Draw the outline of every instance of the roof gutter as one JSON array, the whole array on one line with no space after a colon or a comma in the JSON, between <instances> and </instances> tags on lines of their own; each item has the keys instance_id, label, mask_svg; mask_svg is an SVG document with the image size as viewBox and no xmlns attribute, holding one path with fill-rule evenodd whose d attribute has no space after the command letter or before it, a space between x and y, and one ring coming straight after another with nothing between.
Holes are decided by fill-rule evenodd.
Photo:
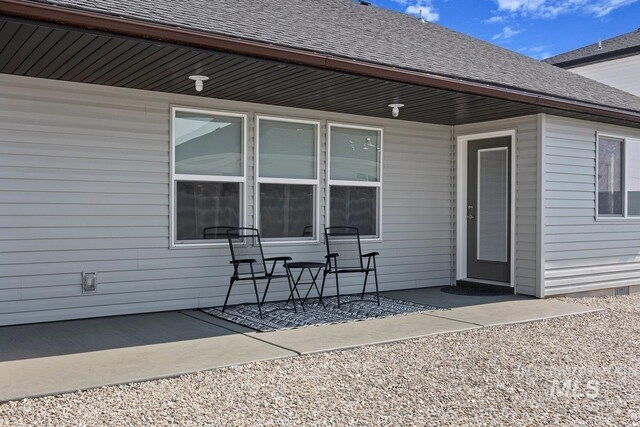
<instances>
[{"instance_id":1,"label":"roof gutter","mask_svg":"<svg viewBox=\"0 0 640 427\"><path fill-rule=\"evenodd\" d=\"M107 32L194 47L227 52L277 61L291 63L369 77L500 99L543 107L563 110L640 123L640 113L548 96L445 77L359 61L264 43L132 19L23 0L0 0L0 13L7 15Z\"/></svg>"}]
</instances>

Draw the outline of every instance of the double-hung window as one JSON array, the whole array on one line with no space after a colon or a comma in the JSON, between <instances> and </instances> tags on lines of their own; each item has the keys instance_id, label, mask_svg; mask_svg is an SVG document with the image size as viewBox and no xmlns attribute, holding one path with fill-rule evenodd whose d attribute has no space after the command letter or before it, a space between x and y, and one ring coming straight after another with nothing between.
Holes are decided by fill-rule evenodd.
<instances>
[{"instance_id":1,"label":"double-hung window","mask_svg":"<svg viewBox=\"0 0 640 427\"><path fill-rule=\"evenodd\" d=\"M597 216L602 219L611 218L640 218L640 139L636 139L599 135L597 147Z\"/></svg>"},{"instance_id":2,"label":"double-hung window","mask_svg":"<svg viewBox=\"0 0 640 427\"><path fill-rule=\"evenodd\" d=\"M171 176L171 246L184 246L226 243L226 228L244 225L244 207L245 179L246 173L245 160L246 116L242 114L226 113L195 109L172 107Z\"/></svg>"},{"instance_id":3,"label":"double-hung window","mask_svg":"<svg viewBox=\"0 0 640 427\"><path fill-rule=\"evenodd\" d=\"M361 236L368 238L381 238L382 149L383 130L379 128L361 127L338 124L328 124L328 202L329 206L328 217L328 225L333 226L350 226L357 227Z\"/></svg>"},{"instance_id":4,"label":"double-hung window","mask_svg":"<svg viewBox=\"0 0 640 427\"><path fill-rule=\"evenodd\" d=\"M316 241L318 236L319 134L319 122L259 116L256 119L256 223L264 240L279 241Z\"/></svg>"}]
</instances>

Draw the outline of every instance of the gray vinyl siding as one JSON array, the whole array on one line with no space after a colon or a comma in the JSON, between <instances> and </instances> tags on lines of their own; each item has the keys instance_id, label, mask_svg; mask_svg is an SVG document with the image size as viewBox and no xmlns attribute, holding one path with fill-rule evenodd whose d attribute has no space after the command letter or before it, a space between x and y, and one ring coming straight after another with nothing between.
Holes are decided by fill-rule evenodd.
<instances>
[{"instance_id":1,"label":"gray vinyl siding","mask_svg":"<svg viewBox=\"0 0 640 427\"><path fill-rule=\"evenodd\" d=\"M221 305L230 273L228 248L169 249L169 112L170 104L249 113L247 196L247 224L253 225L253 135L255 114L322 120L321 143L320 226L324 227L326 121L384 127L383 215L382 242L367 242L365 249L379 251L380 285L385 290L450 284L452 266L452 186L451 127L390 120L384 120L333 113L216 100L202 98L0 75L0 325ZM324 250L322 244L268 246L267 255L293 255L296 260L323 260ZM80 281L82 271L98 271L98 293L90 295L81 294ZM235 290L232 302L252 300L251 290L243 285ZM277 282L273 298L284 297L285 282ZM355 279L348 281L348 290L355 290Z\"/></svg>"},{"instance_id":2,"label":"gray vinyl siding","mask_svg":"<svg viewBox=\"0 0 640 427\"><path fill-rule=\"evenodd\" d=\"M545 295L554 295L640 284L640 221L631 219L615 220L596 220L596 132L606 133L635 138L640 138L640 130L547 115L544 141L545 147L545 206L544 249Z\"/></svg>"},{"instance_id":3,"label":"gray vinyl siding","mask_svg":"<svg viewBox=\"0 0 640 427\"><path fill-rule=\"evenodd\" d=\"M640 96L640 81L637 77L640 69L640 55L635 55L622 58L618 58L568 69L570 71L591 79L625 91L635 95Z\"/></svg>"},{"instance_id":4,"label":"gray vinyl siding","mask_svg":"<svg viewBox=\"0 0 640 427\"><path fill-rule=\"evenodd\" d=\"M509 130L516 129L516 214L515 237L516 243L515 264L516 291L521 294L541 296L536 293L538 278L536 246L537 227L536 223L537 197L537 139L538 125L536 116L527 116L518 118L456 126L454 130L456 137L466 135Z\"/></svg>"}]
</instances>

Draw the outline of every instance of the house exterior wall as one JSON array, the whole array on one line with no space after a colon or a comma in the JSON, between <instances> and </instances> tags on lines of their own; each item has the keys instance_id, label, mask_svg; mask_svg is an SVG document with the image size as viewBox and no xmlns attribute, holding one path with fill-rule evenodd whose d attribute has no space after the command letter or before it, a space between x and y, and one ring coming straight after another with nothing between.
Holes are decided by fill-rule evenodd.
<instances>
[{"instance_id":1,"label":"house exterior wall","mask_svg":"<svg viewBox=\"0 0 640 427\"><path fill-rule=\"evenodd\" d=\"M517 118L455 126L454 131L454 137L516 129L516 181L515 185L516 197L516 221L515 228L516 238L515 269L516 291L521 294L541 296L537 292L539 279L538 274L536 248L537 224L536 218L537 200L537 149L538 127L536 115Z\"/></svg>"},{"instance_id":2,"label":"house exterior wall","mask_svg":"<svg viewBox=\"0 0 640 427\"><path fill-rule=\"evenodd\" d=\"M0 291L0 325L211 306L222 304L230 273L228 248L169 249L169 133L171 104L249 113L248 129L247 224L253 224L253 138L255 114L321 120L320 228L324 227L326 121L384 127L383 214L382 241L365 243L365 249L379 251L379 277L382 290L442 285L451 283L453 251L451 127L252 104L11 76L0 74ZM266 247L267 256L292 255L297 260L323 260L323 243ZM98 271L98 293L81 294L81 271ZM238 284L231 302L252 301L252 288ZM273 283L275 298L285 296L286 282ZM519 273L526 277L525 263ZM526 124L524 134L532 133ZM347 283L355 287L356 278Z\"/></svg>"},{"instance_id":3,"label":"house exterior wall","mask_svg":"<svg viewBox=\"0 0 640 427\"><path fill-rule=\"evenodd\" d=\"M544 145L544 267L545 295L556 295L640 284L640 219L596 220L596 132L612 134L640 139L640 130L554 116L546 116L543 141Z\"/></svg>"},{"instance_id":4,"label":"house exterior wall","mask_svg":"<svg viewBox=\"0 0 640 427\"><path fill-rule=\"evenodd\" d=\"M640 97L640 79L637 78L640 74L640 54L632 56L586 65L568 69L570 71L636 95Z\"/></svg>"}]
</instances>

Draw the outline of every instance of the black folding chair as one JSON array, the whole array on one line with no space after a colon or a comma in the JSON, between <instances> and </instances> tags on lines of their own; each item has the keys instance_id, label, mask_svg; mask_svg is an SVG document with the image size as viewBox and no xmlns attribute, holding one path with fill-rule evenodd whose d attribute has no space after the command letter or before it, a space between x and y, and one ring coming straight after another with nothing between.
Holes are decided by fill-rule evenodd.
<instances>
[{"instance_id":1,"label":"black folding chair","mask_svg":"<svg viewBox=\"0 0 640 427\"><path fill-rule=\"evenodd\" d=\"M364 273L365 276L362 291L361 300L364 300L368 277L372 271L374 275L375 281L376 301L371 300L380 306L379 290L376 265L376 257L380 254L377 252L373 252L362 254L359 231L357 227L337 226L325 228L325 238L327 254L321 290L321 299L323 293L327 275L335 273L338 304L340 307L340 298L339 275L343 273Z\"/></svg>"},{"instance_id":2,"label":"black folding chair","mask_svg":"<svg viewBox=\"0 0 640 427\"><path fill-rule=\"evenodd\" d=\"M287 278L291 295L293 293L293 289L290 277L285 269L283 273L276 273L275 269L279 261L285 262L292 260L289 256L265 258L262 249L259 232L256 228L234 227L228 229L226 233L231 253L231 263L234 269L233 274L230 279L230 283L222 310L224 312L227 306L228 301L233 285L238 281L252 281L260 315L262 318L262 307L269 288L272 279ZM267 284L261 301L260 299L257 286L257 280L267 280ZM271 268L267 270L267 262L272 262ZM294 310L297 312L295 297L293 303Z\"/></svg>"}]
</instances>

